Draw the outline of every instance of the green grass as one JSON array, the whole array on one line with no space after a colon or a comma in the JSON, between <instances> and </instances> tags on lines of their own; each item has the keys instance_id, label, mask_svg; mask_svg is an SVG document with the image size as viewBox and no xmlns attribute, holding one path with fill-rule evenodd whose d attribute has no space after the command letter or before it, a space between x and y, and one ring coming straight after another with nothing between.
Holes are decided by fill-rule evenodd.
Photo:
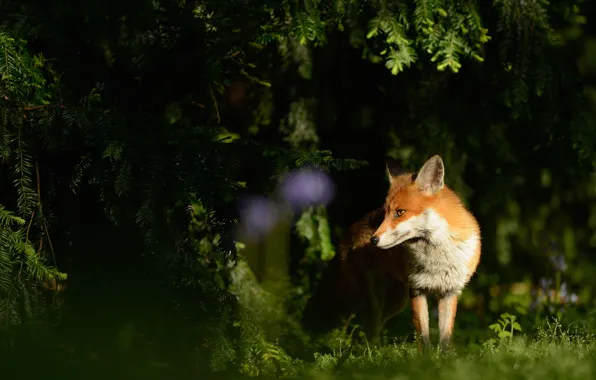
<instances>
[{"instance_id":1,"label":"green grass","mask_svg":"<svg viewBox=\"0 0 596 380\"><path fill-rule=\"evenodd\" d=\"M585 337L550 339L543 338L531 341L521 338L498 345L489 344L477 351L462 351L445 355L433 354L430 358L420 357L412 347L393 346L370 351L359 356L353 356L348 359L338 373L329 375L336 361L334 358L320 358L309 377L313 379L360 379L455 379L466 380L479 379L484 380L517 378L546 380L547 379L587 379L596 373L595 361L596 345L592 340Z\"/></svg>"},{"instance_id":2,"label":"green grass","mask_svg":"<svg viewBox=\"0 0 596 380\"><path fill-rule=\"evenodd\" d=\"M115 353L109 358L95 357L84 350L64 350L51 345L29 344L12 345L3 355L3 373L21 378L75 379L238 379L251 377L325 380L332 379L407 379L427 380L448 379L468 380L515 379L589 379L596 375L596 342L594 333L583 328L569 327L563 328L559 322L553 321L531 338L519 334L512 337L490 339L479 345L455 346L453 350L445 354L434 352L426 358L418 354L414 343L387 344L380 347L369 347L365 344L351 346L345 341L334 341L328 353L315 353L312 360L300 360L288 357L272 345L269 349L258 352L258 359L234 369L217 373L209 372L207 368L192 370L190 366L185 368L154 358L138 358L134 352Z\"/></svg>"}]
</instances>

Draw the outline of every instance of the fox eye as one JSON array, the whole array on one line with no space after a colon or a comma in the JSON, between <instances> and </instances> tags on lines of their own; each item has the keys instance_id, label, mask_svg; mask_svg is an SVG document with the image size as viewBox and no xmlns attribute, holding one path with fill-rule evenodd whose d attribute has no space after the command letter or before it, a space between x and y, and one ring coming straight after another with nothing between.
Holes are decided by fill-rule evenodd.
<instances>
[{"instance_id":1,"label":"fox eye","mask_svg":"<svg viewBox=\"0 0 596 380\"><path fill-rule=\"evenodd\" d=\"M401 217L405 212L405 210L401 209L397 209L395 212L395 217L398 218L396 217Z\"/></svg>"}]
</instances>

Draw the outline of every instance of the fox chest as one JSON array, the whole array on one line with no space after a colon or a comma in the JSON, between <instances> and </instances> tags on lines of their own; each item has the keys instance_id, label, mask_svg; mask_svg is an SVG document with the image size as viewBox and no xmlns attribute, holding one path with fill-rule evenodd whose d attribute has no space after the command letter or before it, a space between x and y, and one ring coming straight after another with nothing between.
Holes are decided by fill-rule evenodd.
<instances>
[{"instance_id":1,"label":"fox chest","mask_svg":"<svg viewBox=\"0 0 596 380\"><path fill-rule=\"evenodd\" d=\"M444 295L450 293L460 294L462 290L466 285L472 273L469 264L475 252L475 246L469 242L463 242L460 244L430 244L429 242L422 241L411 244L408 248L410 265L410 269L408 278L411 289L415 291L440 295Z\"/></svg>"}]
</instances>

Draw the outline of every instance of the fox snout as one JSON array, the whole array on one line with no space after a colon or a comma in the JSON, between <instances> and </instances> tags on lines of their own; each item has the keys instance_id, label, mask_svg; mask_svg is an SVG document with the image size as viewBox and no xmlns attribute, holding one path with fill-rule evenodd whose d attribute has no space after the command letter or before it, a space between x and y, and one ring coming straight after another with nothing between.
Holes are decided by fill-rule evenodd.
<instances>
[{"instance_id":1,"label":"fox snout","mask_svg":"<svg viewBox=\"0 0 596 380\"><path fill-rule=\"evenodd\" d=\"M373 235L370 240L371 244L375 246L377 245L380 239L375 235Z\"/></svg>"}]
</instances>

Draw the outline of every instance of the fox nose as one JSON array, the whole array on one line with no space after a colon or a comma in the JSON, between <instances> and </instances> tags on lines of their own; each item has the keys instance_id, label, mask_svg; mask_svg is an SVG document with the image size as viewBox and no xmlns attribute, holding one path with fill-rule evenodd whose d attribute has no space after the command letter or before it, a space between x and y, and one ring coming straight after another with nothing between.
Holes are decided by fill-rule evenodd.
<instances>
[{"instance_id":1,"label":"fox nose","mask_svg":"<svg viewBox=\"0 0 596 380\"><path fill-rule=\"evenodd\" d=\"M378 237L373 235L370 240L371 244L376 245L378 244L379 240L379 238Z\"/></svg>"}]
</instances>

